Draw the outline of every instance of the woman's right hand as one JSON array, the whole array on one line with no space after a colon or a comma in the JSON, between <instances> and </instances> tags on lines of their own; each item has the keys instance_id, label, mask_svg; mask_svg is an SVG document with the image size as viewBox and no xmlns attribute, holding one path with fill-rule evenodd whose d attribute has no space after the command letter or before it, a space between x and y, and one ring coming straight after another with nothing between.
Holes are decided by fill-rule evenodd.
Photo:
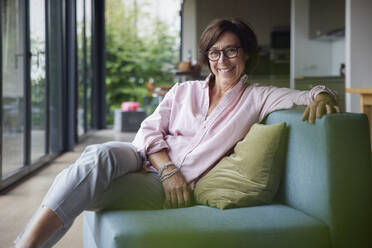
<instances>
[{"instance_id":1,"label":"woman's right hand","mask_svg":"<svg viewBox=\"0 0 372 248\"><path fill-rule=\"evenodd\" d=\"M187 207L192 205L193 199L192 192L185 179L180 171L177 171L175 174L166 179L162 182L165 195L166 199L164 205L165 208L178 208ZM155 168L159 170L161 166L171 161L168 156L167 151L164 149L160 151L152 154L148 156L151 163ZM175 165L170 165L165 168L162 172L162 176L166 175L173 171L173 170L177 168Z\"/></svg>"},{"instance_id":2,"label":"woman's right hand","mask_svg":"<svg viewBox=\"0 0 372 248\"><path fill-rule=\"evenodd\" d=\"M165 208L179 208L188 207L192 205L192 192L190 188L187 184L185 179L180 171L179 171L162 182L165 194L166 199L164 205ZM163 171L163 175L167 174L176 168L175 166L169 166Z\"/></svg>"}]
</instances>

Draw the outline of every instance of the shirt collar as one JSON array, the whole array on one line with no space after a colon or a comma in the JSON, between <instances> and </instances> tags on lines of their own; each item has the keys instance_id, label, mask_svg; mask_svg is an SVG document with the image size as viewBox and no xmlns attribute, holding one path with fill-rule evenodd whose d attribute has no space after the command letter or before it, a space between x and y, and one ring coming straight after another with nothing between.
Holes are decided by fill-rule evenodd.
<instances>
[{"instance_id":1,"label":"shirt collar","mask_svg":"<svg viewBox=\"0 0 372 248\"><path fill-rule=\"evenodd\" d=\"M202 88L207 88L209 85L210 80L212 75L212 73L210 73L203 82L202 84Z\"/></svg>"},{"instance_id":2,"label":"shirt collar","mask_svg":"<svg viewBox=\"0 0 372 248\"><path fill-rule=\"evenodd\" d=\"M212 73L210 73L203 82L202 88L206 88L209 87L209 84L212 77ZM247 74L243 74L240 79L238 83L234 87L238 85L242 85L241 86L247 81L248 77L248 75Z\"/></svg>"}]
</instances>

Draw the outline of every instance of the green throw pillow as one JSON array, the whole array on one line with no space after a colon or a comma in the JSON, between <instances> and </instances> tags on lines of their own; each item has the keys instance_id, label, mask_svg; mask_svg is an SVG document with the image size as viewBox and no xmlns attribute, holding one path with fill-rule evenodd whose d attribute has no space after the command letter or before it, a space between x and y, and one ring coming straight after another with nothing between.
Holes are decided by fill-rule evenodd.
<instances>
[{"instance_id":1,"label":"green throw pillow","mask_svg":"<svg viewBox=\"0 0 372 248\"><path fill-rule=\"evenodd\" d=\"M278 188L280 179L281 161L276 161L278 153L281 137L285 130L285 122L272 125L254 124L244 139L236 144L234 151L230 156L225 157L211 170L197 182L194 192L195 199L197 203L222 209L251 206L270 203L273 199Z\"/></svg>"}]
</instances>

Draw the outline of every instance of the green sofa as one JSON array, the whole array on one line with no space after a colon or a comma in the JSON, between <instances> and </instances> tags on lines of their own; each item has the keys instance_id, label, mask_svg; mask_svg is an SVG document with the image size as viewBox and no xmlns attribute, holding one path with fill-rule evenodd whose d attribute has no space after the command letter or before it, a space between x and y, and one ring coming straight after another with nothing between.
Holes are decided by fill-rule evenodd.
<instances>
[{"instance_id":1,"label":"green sofa","mask_svg":"<svg viewBox=\"0 0 372 248\"><path fill-rule=\"evenodd\" d=\"M280 189L274 202L270 205L225 210L221 210L204 206L195 206L188 208L164 210L127 210L98 212L84 211L83 239L85 248L102 248L119 247L139 248L228 247L233 248L238 247L261 248L272 247L295 248L320 248L324 247L343 248L355 247L360 248L372 247L372 180L371 153L367 115L346 113L326 116L312 124L301 122L302 110L283 110L271 113L265 121L266 125L286 121L288 128L287 143L281 147L285 164Z\"/></svg>"}]
</instances>

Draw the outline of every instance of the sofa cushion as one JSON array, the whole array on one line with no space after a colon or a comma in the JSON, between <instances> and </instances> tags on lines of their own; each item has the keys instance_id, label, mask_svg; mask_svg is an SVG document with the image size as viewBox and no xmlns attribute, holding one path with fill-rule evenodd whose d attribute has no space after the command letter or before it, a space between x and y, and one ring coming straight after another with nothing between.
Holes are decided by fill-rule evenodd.
<instances>
[{"instance_id":1,"label":"sofa cushion","mask_svg":"<svg viewBox=\"0 0 372 248\"><path fill-rule=\"evenodd\" d=\"M222 209L237 207L251 206L270 203L274 197L278 187L280 179L280 162L275 160L280 141L285 128L285 122L271 125L254 124L243 140L237 143L232 154L225 157L196 184L194 194L195 198L198 203Z\"/></svg>"},{"instance_id":2,"label":"sofa cushion","mask_svg":"<svg viewBox=\"0 0 372 248\"><path fill-rule=\"evenodd\" d=\"M171 248L175 247L179 248L232 247L236 248L245 247L263 248L272 247L299 248L330 247L328 230L324 224L313 218L295 209L278 204L245 208L222 210L205 206L196 206L188 208L164 210L128 210L100 212L84 212L84 237L94 237L96 246L108 248L115 247L147 248ZM84 241L84 248L91 247L91 239Z\"/></svg>"}]
</instances>

